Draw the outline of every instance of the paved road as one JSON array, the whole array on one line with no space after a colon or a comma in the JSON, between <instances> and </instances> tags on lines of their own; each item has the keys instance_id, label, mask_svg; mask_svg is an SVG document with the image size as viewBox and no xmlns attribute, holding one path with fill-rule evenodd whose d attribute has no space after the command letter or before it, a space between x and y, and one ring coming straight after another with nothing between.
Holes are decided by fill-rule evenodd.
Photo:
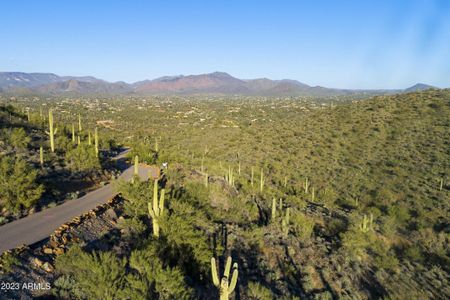
<instances>
[{"instance_id":1,"label":"paved road","mask_svg":"<svg viewBox=\"0 0 450 300\"><path fill-rule=\"evenodd\" d=\"M0 227L0 254L4 251L18 247L24 244L29 245L41 241L49 236L64 223L68 222L74 218L83 214L98 206L107 202L117 194L111 184L105 186L93 191L78 199L67 201L60 205L53 208L48 208L42 211L4 225ZM156 169L149 166L139 166L139 176L143 179L147 179L150 172L155 173ZM120 175L119 179L129 180L132 176L135 168L131 166ZM114 160L123 160L128 150L118 155Z\"/></svg>"}]
</instances>

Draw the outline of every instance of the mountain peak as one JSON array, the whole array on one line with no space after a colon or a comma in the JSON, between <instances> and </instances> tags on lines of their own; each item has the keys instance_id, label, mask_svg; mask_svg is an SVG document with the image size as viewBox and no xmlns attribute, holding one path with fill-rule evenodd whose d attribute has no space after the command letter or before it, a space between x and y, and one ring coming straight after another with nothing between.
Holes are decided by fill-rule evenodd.
<instances>
[{"instance_id":1,"label":"mountain peak","mask_svg":"<svg viewBox=\"0 0 450 300\"><path fill-rule=\"evenodd\" d=\"M407 92L421 91L429 89L436 88L436 87L422 83L416 83L416 84L410 87L405 89L406 93Z\"/></svg>"}]
</instances>

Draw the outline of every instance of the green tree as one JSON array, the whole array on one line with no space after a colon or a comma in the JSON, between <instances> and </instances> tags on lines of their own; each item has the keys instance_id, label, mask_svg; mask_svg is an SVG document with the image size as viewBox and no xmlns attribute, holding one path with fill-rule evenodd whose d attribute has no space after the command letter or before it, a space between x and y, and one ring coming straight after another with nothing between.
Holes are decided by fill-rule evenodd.
<instances>
[{"instance_id":1,"label":"green tree","mask_svg":"<svg viewBox=\"0 0 450 300\"><path fill-rule=\"evenodd\" d=\"M130 267L137 271L138 276L127 276L128 287L132 290L131 293L135 295L141 295L137 298L148 299L151 295L150 299L187 299L192 298L192 291L185 283L183 274L179 268L164 267L157 254L157 250L153 244L148 244L146 249L132 252L130 259Z\"/></svg>"},{"instance_id":2,"label":"green tree","mask_svg":"<svg viewBox=\"0 0 450 300\"><path fill-rule=\"evenodd\" d=\"M38 171L31 168L24 159L18 157L4 156L0 158L0 205L12 210L16 212L23 208L27 208L35 204L36 202L41 196L44 190L43 185L36 183L36 179Z\"/></svg>"},{"instance_id":3,"label":"green tree","mask_svg":"<svg viewBox=\"0 0 450 300\"><path fill-rule=\"evenodd\" d=\"M74 148L69 150L66 154L66 160L70 168L75 171L92 171L100 169L100 164L99 160L96 155L94 148L91 147L85 144L81 144Z\"/></svg>"},{"instance_id":4,"label":"green tree","mask_svg":"<svg viewBox=\"0 0 450 300\"><path fill-rule=\"evenodd\" d=\"M19 127L19 128L13 128L9 137L9 141L14 148L18 149L22 149L26 148L29 143L30 143L31 139L23 128Z\"/></svg>"}]
</instances>

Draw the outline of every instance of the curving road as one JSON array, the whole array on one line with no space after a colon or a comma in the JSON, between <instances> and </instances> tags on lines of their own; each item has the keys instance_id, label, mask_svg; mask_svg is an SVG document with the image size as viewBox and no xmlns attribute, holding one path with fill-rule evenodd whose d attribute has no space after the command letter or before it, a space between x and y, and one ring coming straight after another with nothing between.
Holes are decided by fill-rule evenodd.
<instances>
[{"instance_id":1,"label":"curving road","mask_svg":"<svg viewBox=\"0 0 450 300\"><path fill-rule=\"evenodd\" d=\"M38 212L21 219L11 222L0 227L0 253L24 245L30 245L40 241L48 237L58 228L63 224L89 211L113 198L117 194L111 184L109 184L98 189L88 193L84 196L74 200L67 201L61 205ZM154 177L154 173L158 172L157 168L144 165L139 165L139 176L143 179L148 179L150 171ZM134 165L124 171L118 178L128 180L132 177L134 170ZM119 160L123 159L129 150L127 150L112 159Z\"/></svg>"}]
</instances>

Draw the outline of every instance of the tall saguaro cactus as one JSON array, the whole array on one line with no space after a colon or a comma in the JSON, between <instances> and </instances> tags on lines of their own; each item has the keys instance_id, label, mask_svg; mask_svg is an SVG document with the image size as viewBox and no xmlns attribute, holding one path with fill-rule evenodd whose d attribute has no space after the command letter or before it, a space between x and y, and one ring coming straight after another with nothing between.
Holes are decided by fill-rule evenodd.
<instances>
[{"instance_id":1,"label":"tall saguaro cactus","mask_svg":"<svg viewBox=\"0 0 450 300\"><path fill-rule=\"evenodd\" d=\"M82 127L81 116L82 115L78 114L78 130L80 134L82 131Z\"/></svg>"},{"instance_id":2,"label":"tall saguaro cactus","mask_svg":"<svg viewBox=\"0 0 450 300\"><path fill-rule=\"evenodd\" d=\"M228 172L225 177L227 182L230 186L234 186L234 178L233 169L229 165Z\"/></svg>"},{"instance_id":3,"label":"tall saguaro cactus","mask_svg":"<svg viewBox=\"0 0 450 300\"><path fill-rule=\"evenodd\" d=\"M156 136L155 139L155 144L154 149L155 147L155 152L158 152L159 151L158 140Z\"/></svg>"},{"instance_id":4,"label":"tall saguaro cactus","mask_svg":"<svg viewBox=\"0 0 450 300\"><path fill-rule=\"evenodd\" d=\"M365 233L373 229L373 215L371 212L370 216L370 220L368 217L367 219L367 215L364 215L361 223L359 226L360 231L364 233Z\"/></svg>"},{"instance_id":5,"label":"tall saguaro cactus","mask_svg":"<svg viewBox=\"0 0 450 300\"><path fill-rule=\"evenodd\" d=\"M73 123L72 124L71 133L72 139L72 141L75 145L76 140L75 135L75 127Z\"/></svg>"},{"instance_id":6,"label":"tall saguaro cactus","mask_svg":"<svg viewBox=\"0 0 450 300\"><path fill-rule=\"evenodd\" d=\"M51 151L54 152L55 152L55 143L54 136L55 136L57 132L57 127L55 130L54 125L53 114L51 108L49 111L49 131L46 133L49 135L50 141Z\"/></svg>"},{"instance_id":7,"label":"tall saguaro cactus","mask_svg":"<svg viewBox=\"0 0 450 300\"><path fill-rule=\"evenodd\" d=\"M40 164L42 168L44 165L43 149L42 144L39 149L40 159Z\"/></svg>"},{"instance_id":8,"label":"tall saguaro cactus","mask_svg":"<svg viewBox=\"0 0 450 300\"><path fill-rule=\"evenodd\" d=\"M285 238L287 237L289 233L290 215L290 207L286 208L286 212L285 216L282 220L282 224L281 222L283 234Z\"/></svg>"},{"instance_id":9,"label":"tall saguaro cactus","mask_svg":"<svg viewBox=\"0 0 450 300\"><path fill-rule=\"evenodd\" d=\"M253 188L254 184L254 168L252 165L251 170L251 185Z\"/></svg>"},{"instance_id":10,"label":"tall saguaro cactus","mask_svg":"<svg viewBox=\"0 0 450 300\"><path fill-rule=\"evenodd\" d=\"M158 179L154 179L153 196L153 201L148 203L148 210L150 215L152 219L153 230L153 234L155 237L159 237L159 233L160 229L159 224L159 219L163 213L164 212L165 190L166 189L161 189L159 200L159 203L158 200Z\"/></svg>"},{"instance_id":11,"label":"tall saguaro cactus","mask_svg":"<svg viewBox=\"0 0 450 300\"><path fill-rule=\"evenodd\" d=\"M99 151L99 148L98 133L97 127L95 127L94 137L95 151L95 152L98 158Z\"/></svg>"},{"instance_id":12,"label":"tall saguaro cactus","mask_svg":"<svg viewBox=\"0 0 450 300\"><path fill-rule=\"evenodd\" d=\"M221 300L228 300L230 295L235 289L238 277L238 267L237 263L233 263L233 271L232 276L230 282L230 275L232 258L228 256L223 276L219 282L219 276L216 264L216 261L214 257L211 258L211 268L213 283L219 290L220 297L218 298Z\"/></svg>"},{"instance_id":13,"label":"tall saguaro cactus","mask_svg":"<svg viewBox=\"0 0 450 300\"><path fill-rule=\"evenodd\" d=\"M264 180L263 168L261 168L260 184L260 192L263 192L264 184L265 181Z\"/></svg>"},{"instance_id":14,"label":"tall saguaro cactus","mask_svg":"<svg viewBox=\"0 0 450 300\"><path fill-rule=\"evenodd\" d=\"M274 197L272 200L271 214L271 218L272 222L275 220L276 216L276 200Z\"/></svg>"},{"instance_id":15,"label":"tall saguaro cactus","mask_svg":"<svg viewBox=\"0 0 450 300\"><path fill-rule=\"evenodd\" d=\"M134 175L137 176L138 176L139 170L139 159L137 154L134 159Z\"/></svg>"}]
</instances>

